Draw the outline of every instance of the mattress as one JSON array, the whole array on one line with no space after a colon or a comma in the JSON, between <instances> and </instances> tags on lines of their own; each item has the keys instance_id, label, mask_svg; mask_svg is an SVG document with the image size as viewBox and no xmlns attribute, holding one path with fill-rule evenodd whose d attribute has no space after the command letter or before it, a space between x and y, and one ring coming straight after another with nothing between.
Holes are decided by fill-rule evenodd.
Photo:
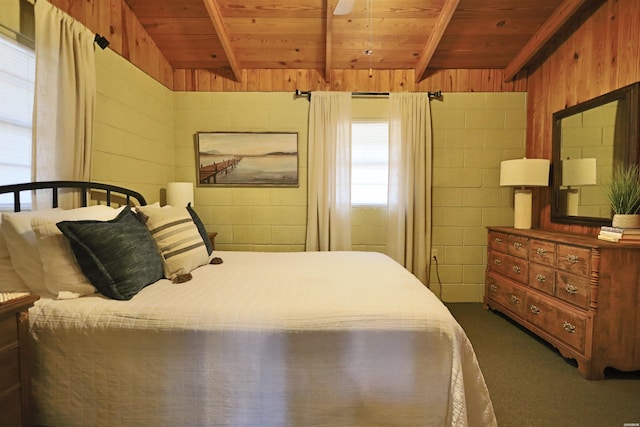
<instances>
[{"instance_id":1,"label":"mattress","mask_svg":"<svg viewBox=\"0 0 640 427\"><path fill-rule=\"evenodd\" d=\"M202 266L192 271L193 279L180 285L161 279L127 301L112 300L98 294L65 301L43 296L30 311L34 425L52 426L491 426L496 424L490 397L470 342L447 308L407 270L384 254L363 252L314 252L274 253L215 251L223 264Z\"/></svg>"}]
</instances>

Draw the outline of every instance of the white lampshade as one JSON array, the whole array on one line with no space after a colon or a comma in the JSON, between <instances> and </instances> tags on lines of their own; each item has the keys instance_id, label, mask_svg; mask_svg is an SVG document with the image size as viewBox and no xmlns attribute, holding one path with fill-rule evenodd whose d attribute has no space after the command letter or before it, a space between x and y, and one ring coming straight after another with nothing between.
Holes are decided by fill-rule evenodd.
<instances>
[{"instance_id":1,"label":"white lampshade","mask_svg":"<svg viewBox=\"0 0 640 427\"><path fill-rule=\"evenodd\" d=\"M547 159L535 159L521 158L523 159L506 160L501 162L500 181L500 186L520 186L524 187L541 186L548 186L549 178L549 171L550 161Z\"/></svg>"},{"instance_id":2,"label":"white lampshade","mask_svg":"<svg viewBox=\"0 0 640 427\"><path fill-rule=\"evenodd\" d=\"M501 162L500 181L500 186L510 186L521 187L514 190L514 228L523 229L531 229L532 205L532 190L524 187L541 186L548 186L550 161L546 159L530 159L524 158L522 159L507 160Z\"/></svg>"},{"instance_id":3,"label":"white lampshade","mask_svg":"<svg viewBox=\"0 0 640 427\"><path fill-rule=\"evenodd\" d=\"M179 207L186 207L190 202L193 207L194 202L194 198L193 183L189 182L172 182L167 184L167 188L166 193L167 204L172 206Z\"/></svg>"},{"instance_id":4,"label":"white lampshade","mask_svg":"<svg viewBox=\"0 0 640 427\"><path fill-rule=\"evenodd\" d=\"M585 158L583 159L567 159L562 161L562 186L573 186L596 185L596 158Z\"/></svg>"}]
</instances>

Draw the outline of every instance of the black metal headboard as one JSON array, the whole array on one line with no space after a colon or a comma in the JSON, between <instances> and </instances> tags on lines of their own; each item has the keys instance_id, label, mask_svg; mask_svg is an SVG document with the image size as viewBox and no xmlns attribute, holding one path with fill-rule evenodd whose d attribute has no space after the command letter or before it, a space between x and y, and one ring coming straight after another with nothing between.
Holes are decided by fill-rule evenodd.
<instances>
[{"instance_id":1,"label":"black metal headboard","mask_svg":"<svg viewBox=\"0 0 640 427\"><path fill-rule=\"evenodd\" d=\"M13 193L14 197L14 211L17 212L21 211L20 193L23 192L37 190L51 190L52 203L52 207L58 207L59 190L81 190L81 205L87 207L89 200L98 200L95 193L99 193L104 196L102 200L108 205L112 205L112 198L117 198L130 205L134 204L132 198L140 205L146 205L146 200L140 193L126 188L108 184L84 181L43 181L0 186L0 194Z\"/></svg>"}]
</instances>

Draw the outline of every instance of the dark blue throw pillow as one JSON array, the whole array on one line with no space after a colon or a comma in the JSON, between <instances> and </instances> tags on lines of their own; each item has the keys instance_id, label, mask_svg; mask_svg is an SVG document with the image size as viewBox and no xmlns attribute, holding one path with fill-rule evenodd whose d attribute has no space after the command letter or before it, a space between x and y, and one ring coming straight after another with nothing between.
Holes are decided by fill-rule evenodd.
<instances>
[{"instance_id":1,"label":"dark blue throw pillow","mask_svg":"<svg viewBox=\"0 0 640 427\"><path fill-rule=\"evenodd\" d=\"M208 234L201 220L193 208L191 207L191 203L188 203L186 207L202 238L206 247L207 251L210 256L213 251L213 247L210 238L209 240Z\"/></svg>"},{"instance_id":2,"label":"dark blue throw pillow","mask_svg":"<svg viewBox=\"0 0 640 427\"><path fill-rule=\"evenodd\" d=\"M72 248L82 271L99 292L108 297L120 300L129 300L143 288L164 277L162 261L147 227L137 219L127 205L117 217L109 221L84 220L78 221L64 221L57 223L58 228L70 240Z\"/></svg>"}]
</instances>

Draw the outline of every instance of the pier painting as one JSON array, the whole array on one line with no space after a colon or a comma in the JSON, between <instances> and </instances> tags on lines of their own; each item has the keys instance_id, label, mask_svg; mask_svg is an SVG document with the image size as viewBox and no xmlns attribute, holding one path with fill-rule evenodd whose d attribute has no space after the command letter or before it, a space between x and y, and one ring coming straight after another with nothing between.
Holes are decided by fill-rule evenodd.
<instances>
[{"instance_id":1,"label":"pier painting","mask_svg":"<svg viewBox=\"0 0 640 427\"><path fill-rule=\"evenodd\" d=\"M196 137L196 159L198 170L198 186L298 186L298 134L294 132L289 133L227 132L197 132Z\"/></svg>"}]
</instances>

